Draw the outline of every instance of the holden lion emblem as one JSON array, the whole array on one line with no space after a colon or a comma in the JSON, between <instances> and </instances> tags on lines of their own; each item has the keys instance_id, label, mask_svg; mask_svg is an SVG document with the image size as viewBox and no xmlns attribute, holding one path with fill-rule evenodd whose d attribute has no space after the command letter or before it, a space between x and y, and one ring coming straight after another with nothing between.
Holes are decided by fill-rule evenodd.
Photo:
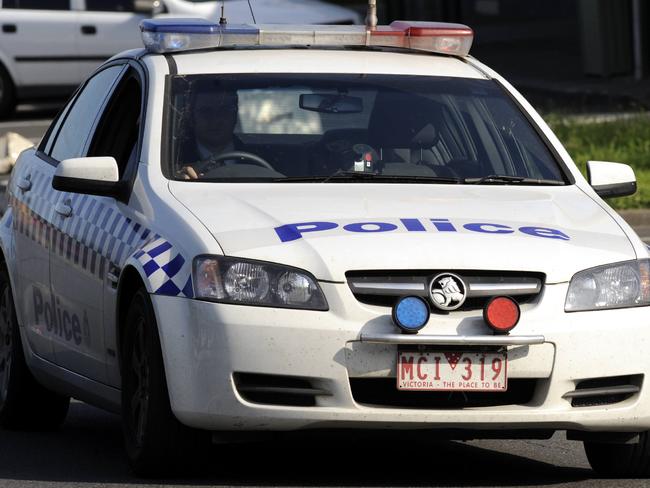
<instances>
[{"instance_id":1,"label":"holden lion emblem","mask_svg":"<svg viewBox=\"0 0 650 488\"><path fill-rule=\"evenodd\" d=\"M444 273L436 276L431 282L430 287L430 294L433 304L438 308L445 311L451 311L459 308L464 302L466 298L466 286L462 279L456 275L449 273Z\"/></svg>"}]
</instances>

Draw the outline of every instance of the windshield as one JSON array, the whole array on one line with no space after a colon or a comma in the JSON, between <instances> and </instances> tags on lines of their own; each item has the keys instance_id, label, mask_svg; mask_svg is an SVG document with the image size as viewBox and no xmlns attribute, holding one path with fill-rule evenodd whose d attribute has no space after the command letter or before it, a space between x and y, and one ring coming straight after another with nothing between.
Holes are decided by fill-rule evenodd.
<instances>
[{"instance_id":1,"label":"windshield","mask_svg":"<svg viewBox=\"0 0 650 488\"><path fill-rule=\"evenodd\" d=\"M437 181L447 183L564 184L565 177L554 157L520 110L494 81L436 77L392 75L319 75L292 74L282 75L239 74L231 75L172 76L167 107L167 162L163 165L166 176L173 179L225 182L282 182L301 181L410 182Z\"/></svg>"}]
</instances>

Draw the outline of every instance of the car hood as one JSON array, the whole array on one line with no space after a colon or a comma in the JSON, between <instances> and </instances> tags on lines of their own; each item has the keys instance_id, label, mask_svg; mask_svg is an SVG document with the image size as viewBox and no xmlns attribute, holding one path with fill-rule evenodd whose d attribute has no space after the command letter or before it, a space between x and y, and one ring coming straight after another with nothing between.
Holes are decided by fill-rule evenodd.
<instances>
[{"instance_id":1,"label":"car hood","mask_svg":"<svg viewBox=\"0 0 650 488\"><path fill-rule=\"evenodd\" d=\"M308 270L321 280L344 281L346 272L352 270L490 270L543 272L549 284L567 281L578 271L603 264L636 258L631 242L612 217L576 186L550 187L443 185L282 183L270 184L228 184L172 181L169 186L172 194L203 223L216 239L226 255L283 263Z\"/></svg>"}]
</instances>

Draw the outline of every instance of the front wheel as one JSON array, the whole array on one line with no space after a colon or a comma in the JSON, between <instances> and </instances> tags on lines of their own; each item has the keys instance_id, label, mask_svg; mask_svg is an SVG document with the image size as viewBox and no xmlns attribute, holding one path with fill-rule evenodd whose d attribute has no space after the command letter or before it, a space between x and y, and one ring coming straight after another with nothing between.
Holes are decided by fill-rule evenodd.
<instances>
[{"instance_id":1,"label":"front wheel","mask_svg":"<svg viewBox=\"0 0 650 488\"><path fill-rule=\"evenodd\" d=\"M584 449L591 467L600 475L610 478L645 478L650 477L650 432L642 432L639 437L639 442L636 444L619 444L584 442Z\"/></svg>"},{"instance_id":2,"label":"front wheel","mask_svg":"<svg viewBox=\"0 0 650 488\"><path fill-rule=\"evenodd\" d=\"M177 420L171 409L165 374L160 341L154 312L147 291L141 288L134 296L127 314L122 351L122 418L125 447L130 466L135 473L142 476L156 476L172 474L187 466L196 450L207 446L209 439L208 433L188 428Z\"/></svg>"}]
</instances>

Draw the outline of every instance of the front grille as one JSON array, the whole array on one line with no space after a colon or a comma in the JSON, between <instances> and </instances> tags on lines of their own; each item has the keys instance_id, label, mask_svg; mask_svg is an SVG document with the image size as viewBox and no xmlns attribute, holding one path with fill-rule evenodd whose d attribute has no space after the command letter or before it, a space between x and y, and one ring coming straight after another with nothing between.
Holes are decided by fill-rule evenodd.
<instances>
[{"instance_id":1,"label":"front grille","mask_svg":"<svg viewBox=\"0 0 650 488\"><path fill-rule=\"evenodd\" d=\"M235 373L234 378L236 389L243 399L252 403L285 406L300 406L307 407L316 406L316 396L331 396L330 392L323 389L314 387L310 379L305 378L280 375L254 374L247 373Z\"/></svg>"},{"instance_id":2,"label":"front grille","mask_svg":"<svg viewBox=\"0 0 650 488\"><path fill-rule=\"evenodd\" d=\"M395 270L389 271L351 271L345 274L351 290L357 300L366 304L379 306L392 307L400 297L410 295L420 296L430 301L429 287L433 278L438 275L448 271L434 270L406 271L402 270ZM544 284L545 277L542 273L521 272L477 271L450 271L460 277L467 286L467 297L463 305L457 310L473 310L482 309L493 296L509 296L516 300L520 305L534 301L539 294ZM433 307L434 312L444 313Z\"/></svg>"},{"instance_id":3,"label":"front grille","mask_svg":"<svg viewBox=\"0 0 650 488\"><path fill-rule=\"evenodd\" d=\"M365 304L386 307L393 307L400 296L375 295L363 294L355 294L355 298L360 302ZM483 309L491 297L482 297L480 298L468 298L462 306L457 309L457 311L464 311L479 310ZM512 297L520 306L531 302L535 299L535 295L527 295L525 296L518 296ZM450 313L441 311L434 307L431 307L431 312L436 313L445 314Z\"/></svg>"},{"instance_id":4,"label":"front grille","mask_svg":"<svg viewBox=\"0 0 650 488\"><path fill-rule=\"evenodd\" d=\"M367 406L386 407L395 407L417 409L459 409L477 407L485 407L511 405L523 405L529 403L533 397L537 381L536 379L508 379L508 390L504 392L455 392L401 391L397 389L395 378L349 378L353 397L356 402Z\"/></svg>"}]
</instances>

